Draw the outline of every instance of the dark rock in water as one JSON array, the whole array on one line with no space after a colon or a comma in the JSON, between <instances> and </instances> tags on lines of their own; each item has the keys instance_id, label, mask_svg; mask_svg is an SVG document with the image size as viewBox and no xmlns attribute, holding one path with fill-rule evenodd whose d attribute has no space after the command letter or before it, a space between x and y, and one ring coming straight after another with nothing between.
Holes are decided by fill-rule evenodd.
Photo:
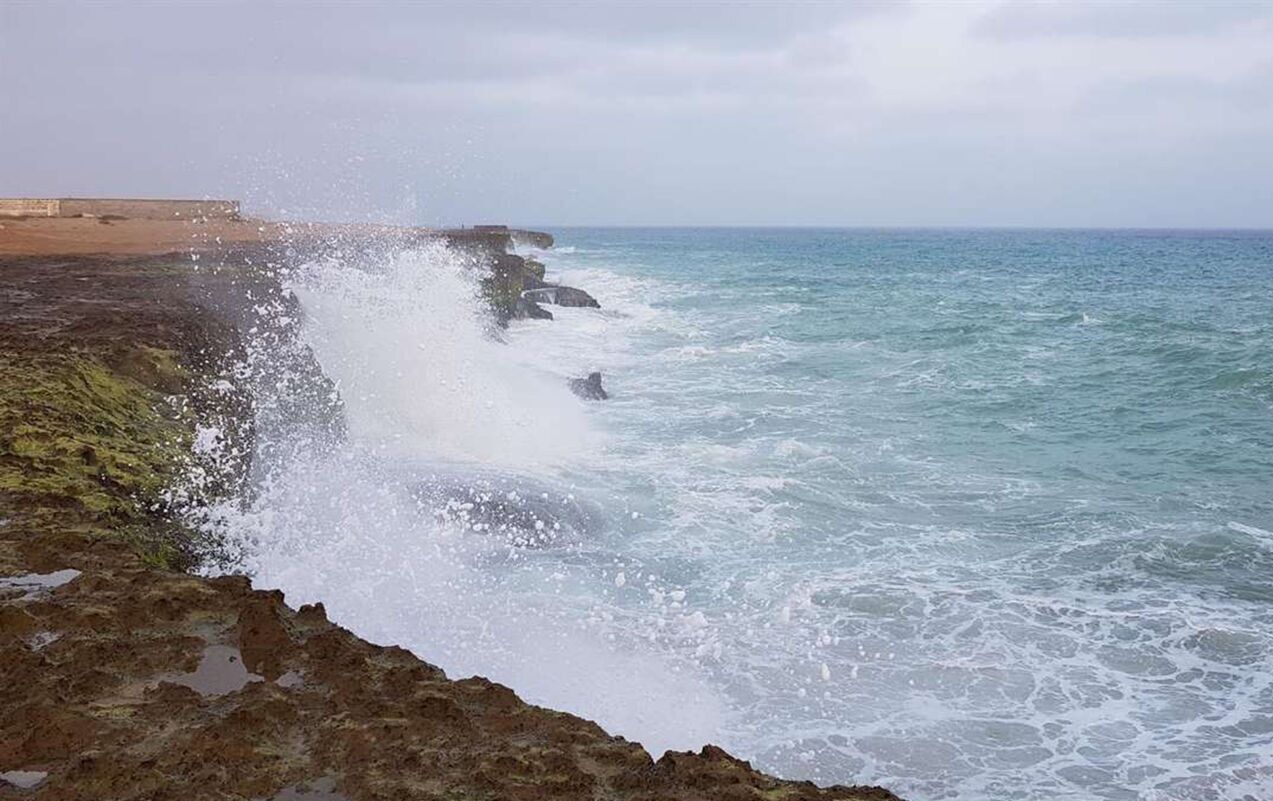
<instances>
[{"instance_id":1,"label":"dark rock in water","mask_svg":"<svg viewBox=\"0 0 1273 801\"><path fill-rule=\"evenodd\" d=\"M551 319L551 315L525 306L520 302L525 290L546 286L542 279L544 265L513 254L501 253L487 256L486 261L489 274L481 280L482 294L493 312L497 323L502 326L512 319ZM530 298L531 301L540 302L539 298Z\"/></svg>"},{"instance_id":2,"label":"dark rock in water","mask_svg":"<svg viewBox=\"0 0 1273 801\"><path fill-rule=\"evenodd\" d=\"M482 295L494 313L500 325L506 324L508 320L516 318L518 302L524 288L524 258L509 254L493 254L486 257L488 274L481 282Z\"/></svg>"},{"instance_id":3,"label":"dark rock in water","mask_svg":"<svg viewBox=\"0 0 1273 801\"><path fill-rule=\"evenodd\" d=\"M544 282L544 265L537 261L505 253L488 256L489 275L482 280L482 293L493 312L497 323L502 326L512 319L553 319L553 315L536 304L545 303L566 306L600 308L600 304L586 291Z\"/></svg>"},{"instance_id":4,"label":"dark rock in water","mask_svg":"<svg viewBox=\"0 0 1273 801\"><path fill-rule=\"evenodd\" d=\"M554 237L549 233L520 229L510 229L509 232L514 242L520 245L525 245L541 249L548 249L554 246Z\"/></svg>"},{"instance_id":5,"label":"dark rock in water","mask_svg":"<svg viewBox=\"0 0 1273 801\"><path fill-rule=\"evenodd\" d=\"M535 319L550 320L554 319L553 314L547 310L542 308L538 303L531 299L524 297L518 299L515 306L513 316L514 319Z\"/></svg>"},{"instance_id":6,"label":"dark rock in water","mask_svg":"<svg viewBox=\"0 0 1273 801\"><path fill-rule=\"evenodd\" d=\"M529 287L522 293L522 299L537 303L555 303L555 286L540 282L537 286Z\"/></svg>"},{"instance_id":7,"label":"dark rock in water","mask_svg":"<svg viewBox=\"0 0 1273 801\"><path fill-rule=\"evenodd\" d=\"M588 293L580 289L559 285L556 289L554 302L558 305L572 307L583 307L600 308L600 304Z\"/></svg>"},{"instance_id":8,"label":"dark rock in water","mask_svg":"<svg viewBox=\"0 0 1273 801\"><path fill-rule=\"evenodd\" d=\"M548 303L562 306L600 308L600 304L588 293L576 288L539 282L538 285L527 289L522 296L539 303Z\"/></svg>"},{"instance_id":9,"label":"dark rock in water","mask_svg":"<svg viewBox=\"0 0 1273 801\"><path fill-rule=\"evenodd\" d=\"M546 266L542 262L510 253L484 251L480 259L487 273L481 280L482 294L492 312L497 326L504 327L512 319L553 319L553 315L536 304L544 303L600 308L600 304L590 295L582 290L548 283L544 280ZM485 236L506 235L508 230L497 226L483 226L475 230Z\"/></svg>"},{"instance_id":10,"label":"dark rock in water","mask_svg":"<svg viewBox=\"0 0 1273 801\"><path fill-rule=\"evenodd\" d=\"M541 262L532 258L524 258L524 264L528 280L531 276L542 282L546 274L546 266Z\"/></svg>"},{"instance_id":11,"label":"dark rock in water","mask_svg":"<svg viewBox=\"0 0 1273 801\"><path fill-rule=\"evenodd\" d=\"M592 372L586 378L578 379L571 379L569 383L572 392L583 399L592 400L606 400L610 397L602 385L602 374L598 372Z\"/></svg>"}]
</instances>

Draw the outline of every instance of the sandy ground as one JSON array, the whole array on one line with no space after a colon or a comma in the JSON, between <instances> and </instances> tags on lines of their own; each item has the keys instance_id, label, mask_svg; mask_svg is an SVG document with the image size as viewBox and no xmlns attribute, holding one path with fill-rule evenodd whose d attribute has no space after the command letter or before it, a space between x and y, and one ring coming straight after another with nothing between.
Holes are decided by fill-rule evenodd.
<instances>
[{"instance_id":1,"label":"sandy ground","mask_svg":"<svg viewBox=\"0 0 1273 801\"><path fill-rule=\"evenodd\" d=\"M171 220L84 218L0 218L0 256L101 255L154 255L190 251L209 252L238 245L340 238L362 241L434 237L444 232L427 229L381 225L279 222L252 219L193 221ZM467 232L446 232L451 239L464 234L479 237L483 236L471 231Z\"/></svg>"},{"instance_id":2,"label":"sandy ground","mask_svg":"<svg viewBox=\"0 0 1273 801\"><path fill-rule=\"evenodd\" d=\"M251 243L280 238L286 225L252 220L196 222L131 219L112 220L85 218L0 218L0 255L17 256L114 254L125 255L152 255L197 248L215 247L222 243Z\"/></svg>"}]
</instances>

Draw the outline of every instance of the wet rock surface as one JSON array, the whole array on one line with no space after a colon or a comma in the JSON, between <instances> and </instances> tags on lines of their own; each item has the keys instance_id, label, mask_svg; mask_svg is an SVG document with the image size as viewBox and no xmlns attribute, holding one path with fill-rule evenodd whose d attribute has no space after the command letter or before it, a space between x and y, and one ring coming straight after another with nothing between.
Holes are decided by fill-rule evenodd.
<instances>
[{"instance_id":1,"label":"wet rock surface","mask_svg":"<svg viewBox=\"0 0 1273 801\"><path fill-rule=\"evenodd\" d=\"M571 307L600 308L600 303L585 290L544 281L545 267L541 262L509 253L497 253L489 257L488 274L481 280L482 292L501 327L515 319L553 319L552 313L542 308L541 304Z\"/></svg>"},{"instance_id":2,"label":"wet rock surface","mask_svg":"<svg viewBox=\"0 0 1273 801\"><path fill-rule=\"evenodd\" d=\"M588 400L607 400L609 395L602 385L602 374L598 372L592 372L585 378L570 379L569 386L572 392L579 397Z\"/></svg>"},{"instance_id":3,"label":"wet rock surface","mask_svg":"<svg viewBox=\"0 0 1273 801\"><path fill-rule=\"evenodd\" d=\"M35 573L8 577L0 577L0 599L17 600L29 600L37 597L72 580L79 575L80 571L72 569L65 569L46 574L39 574Z\"/></svg>"},{"instance_id":4,"label":"wet rock surface","mask_svg":"<svg viewBox=\"0 0 1273 801\"><path fill-rule=\"evenodd\" d=\"M162 495L190 451L200 420L221 420L234 472L215 475L202 491L219 498L234 492L252 464L251 403L240 387L205 394L240 349L238 319L271 285L272 277L236 254L222 254L222 270L191 271L187 257L0 257L0 562L0 744L0 797L72 801L108 799L754 799L893 799L886 790L779 782L714 747L652 759L643 749L581 718L525 704L511 689L478 677L456 681L404 649L370 644L329 621L321 604L289 608L281 592L253 589L245 576L207 578L185 572L202 553ZM253 250L255 266L271 260ZM484 234L466 231L479 244Z\"/></svg>"},{"instance_id":5,"label":"wet rock surface","mask_svg":"<svg viewBox=\"0 0 1273 801\"><path fill-rule=\"evenodd\" d=\"M316 798L341 796L352 799L429 798L862 798L888 799L884 791L788 784L766 777L714 747L697 754L670 754L655 762L640 746L609 736L589 721L524 704L509 688L478 678L455 681L403 649L371 645L329 622L321 605L288 609L281 593L255 590L240 576L206 579L121 563L55 589L48 598L21 611L33 627L58 631L62 636L40 652L5 634L0 659L5 680L0 702L7 713L0 727L0 768L49 774L34 789L34 797L52 799L151 798ZM226 683L206 668L210 661L228 661L236 652L245 656L235 679ZM199 681L180 683L171 676L201 676ZM284 682L284 676L302 674L305 682ZM331 783L315 786L313 778L327 775Z\"/></svg>"},{"instance_id":6,"label":"wet rock surface","mask_svg":"<svg viewBox=\"0 0 1273 801\"><path fill-rule=\"evenodd\" d=\"M525 297L521 297L515 303L513 319L553 320L554 316L551 312L543 308L535 301Z\"/></svg>"},{"instance_id":7,"label":"wet rock surface","mask_svg":"<svg viewBox=\"0 0 1273 801\"><path fill-rule=\"evenodd\" d=\"M48 776L47 772L41 771L30 771L15 770L0 773L0 780L15 788L22 789L30 789L39 785Z\"/></svg>"},{"instance_id":8,"label":"wet rock surface","mask_svg":"<svg viewBox=\"0 0 1273 801\"><path fill-rule=\"evenodd\" d=\"M285 787L272 797L268 801L348 801L348 797L335 791L336 778L327 776L311 781Z\"/></svg>"},{"instance_id":9,"label":"wet rock surface","mask_svg":"<svg viewBox=\"0 0 1273 801\"><path fill-rule=\"evenodd\" d=\"M540 303L546 303L568 307L600 308L600 303L584 290L561 285L544 284L540 281L540 285L536 288L526 290L523 294L524 298Z\"/></svg>"}]
</instances>

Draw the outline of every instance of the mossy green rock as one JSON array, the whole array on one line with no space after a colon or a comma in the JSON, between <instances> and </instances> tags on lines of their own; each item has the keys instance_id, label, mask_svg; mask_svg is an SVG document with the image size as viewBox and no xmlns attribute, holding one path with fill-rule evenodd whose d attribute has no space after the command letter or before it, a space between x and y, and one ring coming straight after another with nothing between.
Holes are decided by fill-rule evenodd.
<instances>
[{"instance_id":1,"label":"mossy green rock","mask_svg":"<svg viewBox=\"0 0 1273 801\"><path fill-rule=\"evenodd\" d=\"M137 516L145 499L153 499L171 477L173 469L189 444L188 429L155 391L91 358L74 354L23 358L21 354L7 353L0 369L0 487L0 492L30 508L72 504L85 514L105 519L128 520ZM170 364L171 353L160 352L165 371L180 369Z\"/></svg>"},{"instance_id":2,"label":"mossy green rock","mask_svg":"<svg viewBox=\"0 0 1273 801\"><path fill-rule=\"evenodd\" d=\"M202 485L189 489L183 503L239 489L227 473L243 471L244 459L222 466L202 464L192 448L199 423L251 418L245 399L207 391L225 367L225 356L237 346L237 334L196 302L189 269L170 260L31 260L0 261L1 276L10 291L0 304L0 512L5 540L30 553L65 552L70 538L137 551L149 564L189 568L204 547L200 534L184 523L172 495L192 467L203 477ZM247 453L243 426L226 426L235 453Z\"/></svg>"}]
</instances>

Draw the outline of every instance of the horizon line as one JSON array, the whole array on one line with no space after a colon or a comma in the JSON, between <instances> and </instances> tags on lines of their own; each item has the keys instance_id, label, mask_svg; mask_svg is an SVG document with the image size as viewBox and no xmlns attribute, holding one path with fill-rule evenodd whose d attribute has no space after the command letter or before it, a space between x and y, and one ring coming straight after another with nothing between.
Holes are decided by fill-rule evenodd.
<instances>
[{"instance_id":1,"label":"horizon line","mask_svg":"<svg viewBox=\"0 0 1273 801\"><path fill-rule=\"evenodd\" d=\"M1202 232L1230 232L1273 233L1273 225L1265 226L1164 226L1152 225L1130 226L1066 225L1059 226L1045 225L953 225L931 224L906 225L900 224L867 225L804 224L560 224L536 223L516 226L531 229L602 229L677 229L681 230L704 229L732 230L751 229L812 230L855 230L934 231L938 230L955 231L1111 231Z\"/></svg>"}]
</instances>

